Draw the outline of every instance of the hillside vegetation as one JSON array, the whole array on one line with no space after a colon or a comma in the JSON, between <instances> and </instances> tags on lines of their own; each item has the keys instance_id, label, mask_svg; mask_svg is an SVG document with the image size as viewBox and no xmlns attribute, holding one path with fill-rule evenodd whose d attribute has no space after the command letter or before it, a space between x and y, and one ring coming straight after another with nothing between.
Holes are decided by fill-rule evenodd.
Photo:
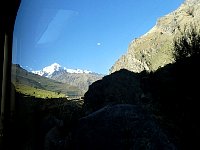
<instances>
[{"instance_id":1,"label":"hillside vegetation","mask_svg":"<svg viewBox=\"0 0 200 150\"><path fill-rule=\"evenodd\" d=\"M126 69L135 72L140 72L144 70L153 71L157 70L157 69L166 65L174 62L173 54L174 44L174 37L180 35L181 31L185 28L190 28L191 23L196 25L196 27L200 25L200 0L186 0L178 9L170 13L163 17L159 18L155 26L148 32L142 36L134 39L129 45L127 52L117 60L110 70L110 74L121 69Z\"/></svg>"},{"instance_id":2,"label":"hillside vegetation","mask_svg":"<svg viewBox=\"0 0 200 150\"><path fill-rule=\"evenodd\" d=\"M41 89L40 89L33 87L22 84L16 84L15 87L17 92L21 93L28 96L33 96L39 98L59 98L68 97L65 94L61 93L54 92Z\"/></svg>"}]
</instances>

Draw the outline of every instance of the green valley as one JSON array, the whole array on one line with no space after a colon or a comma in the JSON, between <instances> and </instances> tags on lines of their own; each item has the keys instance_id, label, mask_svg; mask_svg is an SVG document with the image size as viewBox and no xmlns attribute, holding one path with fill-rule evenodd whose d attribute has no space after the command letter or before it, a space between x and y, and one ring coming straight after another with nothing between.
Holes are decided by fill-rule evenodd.
<instances>
[{"instance_id":1,"label":"green valley","mask_svg":"<svg viewBox=\"0 0 200 150\"><path fill-rule=\"evenodd\" d=\"M66 83L62 83L54 80L43 77L40 76L29 72L24 69L17 64L13 64L12 67L12 82L15 86L16 90L24 94L37 97L46 98L68 97L73 97L82 96L83 94L83 92L78 88L74 86L70 85Z\"/></svg>"}]
</instances>

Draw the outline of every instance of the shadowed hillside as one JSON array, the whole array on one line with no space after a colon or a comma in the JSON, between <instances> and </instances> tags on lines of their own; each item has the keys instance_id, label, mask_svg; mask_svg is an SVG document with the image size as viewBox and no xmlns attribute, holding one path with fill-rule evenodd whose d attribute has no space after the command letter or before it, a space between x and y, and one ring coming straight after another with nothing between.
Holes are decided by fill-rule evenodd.
<instances>
[{"instance_id":1,"label":"shadowed hillside","mask_svg":"<svg viewBox=\"0 0 200 150\"><path fill-rule=\"evenodd\" d=\"M80 122L81 126L78 132L78 143L83 144L87 150L90 145L88 141L97 139L101 139L103 143L108 141L101 138L100 137L105 137L109 136L112 141L109 141L110 145L114 144L114 148L126 145L123 141L120 145L119 141L116 147L115 143L120 139L125 140L132 141L130 145L131 149L138 150L142 145L143 149L158 149L159 141L149 141L152 134L165 135L169 142L167 145L162 145L160 149L194 149L199 148L198 141L200 133L198 114L200 114L198 102L199 98L198 93L198 87L200 83L198 67L200 64L200 56L193 56L178 61L174 64L168 65L158 70L154 73L150 73L144 72L137 74L125 70L121 70L103 78L103 80L97 82L90 86L89 90L85 95L84 107L85 113L89 115ZM128 112L125 116L117 119L117 114L113 112L118 105L120 106L118 113L122 115L128 106L121 104L131 104L131 107L135 107L144 111L147 111L150 117L144 116L150 119L151 118L151 123L156 122L157 124L150 129L152 130L145 133L140 133L141 137L137 137L136 134L131 132L136 128L132 129L127 125L122 123L124 121L131 121L130 114L132 117L132 112ZM115 132L120 132L120 136L126 133L124 131L127 127L130 131L130 137L117 137ZM83 139L87 138L85 136L89 137L85 144L79 138ZM140 138L140 146L133 142L138 140ZM97 142L95 148L97 148L102 145ZM146 122L141 123L140 125L148 123L150 122L146 118ZM156 125L159 129L162 133L157 133L157 129ZM88 128L91 126L98 126L98 128ZM139 112L135 112L136 116L140 114ZM137 130L141 130L142 126L137 128ZM102 120L105 124L100 125ZM135 121L140 119L139 115ZM110 149L105 147L104 147L101 149ZM89 135L85 133L91 133ZM113 124L113 119L115 120Z\"/></svg>"},{"instance_id":2,"label":"shadowed hillside","mask_svg":"<svg viewBox=\"0 0 200 150\"><path fill-rule=\"evenodd\" d=\"M14 121L9 127L9 131L7 136L9 136L9 142L6 148L9 150L13 149L28 150L60 150L69 149L70 144L65 142L67 138L71 143L71 134L72 130L76 124L77 120L82 116L82 105L83 101L79 100L69 100L66 98L37 98L32 96L28 96L14 91L13 95L15 95L15 102L16 108L15 113L13 117Z\"/></svg>"}]
</instances>

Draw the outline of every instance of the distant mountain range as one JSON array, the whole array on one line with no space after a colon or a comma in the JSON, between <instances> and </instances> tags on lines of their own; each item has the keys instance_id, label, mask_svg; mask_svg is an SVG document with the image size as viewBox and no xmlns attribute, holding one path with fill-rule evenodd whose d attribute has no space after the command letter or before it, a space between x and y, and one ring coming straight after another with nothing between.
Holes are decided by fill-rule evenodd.
<instances>
[{"instance_id":1,"label":"distant mountain range","mask_svg":"<svg viewBox=\"0 0 200 150\"><path fill-rule=\"evenodd\" d=\"M18 64L13 64L12 67L12 82L19 91L26 92L28 95L30 92L27 93L26 91L31 90L34 94L31 96L35 96L36 94L35 90L38 91L38 90L45 92L43 93L48 93L48 91L59 93L61 93L69 97L79 96L83 96L84 94L88 89L89 85L90 85L94 82L101 79L104 75L91 72L92 71L77 69L67 69L63 67L57 63L53 64L42 69L43 70L29 72L23 68Z\"/></svg>"},{"instance_id":2,"label":"distant mountain range","mask_svg":"<svg viewBox=\"0 0 200 150\"><path fill-rule=\"evenodd\" d=\"M77 87L75 86L69 85L71 84L59 82L45 77L29 72L21 67L21 66L17 64L13 64L12 67L12 82L15 86L17 88L26 87L26 89L39 90L48 91L46 92L50 91L58 93L62 93L69 97L78 96L83 96L84 92ZM22 92L24 92L23 90Z\"/></svg>"},{"instance_id":3,"label":"distant mountain range","mask_svg":"<svg viewBox=\"0 0 200 150\"><path fill-rule=\"evenodd\" d=\"M32 71L32 73L37 74L41 76L47 77L50 78L55 74L57 74L59 72L73 73L80 74L86 73L87 74L92 73L92 71L77 69L67 69L66 67L62 67L61 65L57 63L54 63L49 66L45 67L41 70L36 71Z\"/></svg>"},{"instance_id":4,"label":"distant mountain range","mask_svg":"<svg viewBox=\"0 0 200 150\"><path fill-rule=\"evenodd\" d=\"M32 73L55 80L59 82L66 83L77 87L84 92L86 92L88 89L89 85L90 85L94 82L101 79L104 75L92 72L92 71L85 70L79 69L68 69L65 67L63 67L57 63L53 63L52 65L45 67L43 69L36 71L32 71Z\"/></svg>"}]
</instances>

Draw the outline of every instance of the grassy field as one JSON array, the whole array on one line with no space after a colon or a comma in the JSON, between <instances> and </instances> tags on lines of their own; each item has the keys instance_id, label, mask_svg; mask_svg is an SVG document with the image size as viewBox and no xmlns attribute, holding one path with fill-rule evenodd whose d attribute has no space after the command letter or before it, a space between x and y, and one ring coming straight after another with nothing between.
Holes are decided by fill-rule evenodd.
<instances>
[{"instance_id":1,"label":"grassy field","mask_svg":"<svg viewBox=\"0 0 200 150\"><path fill-rule=\"evenodd\" d=\"M29 86L21 84L16 84L15 87L17 92L24 94L28 96L33 96L37 98L61 98L66 97L68 96L62 93L59 93L45 90L37 88L36 88Z\"/></svg>"}]
</instances>

